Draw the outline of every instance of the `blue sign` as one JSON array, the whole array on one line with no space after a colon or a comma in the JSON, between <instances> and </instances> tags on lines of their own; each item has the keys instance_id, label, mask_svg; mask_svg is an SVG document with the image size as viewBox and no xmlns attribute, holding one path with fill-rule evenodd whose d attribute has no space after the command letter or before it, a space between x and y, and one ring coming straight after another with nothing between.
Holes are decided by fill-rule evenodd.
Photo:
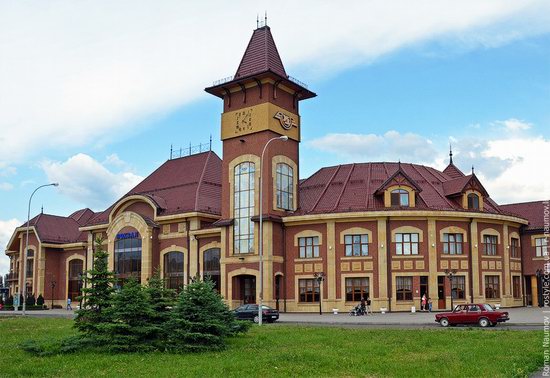
<instances>
[{"instance_id":1,"label":"blue sign","mask_svg":"<svg viewBox=\"0 0 550 378\"><path fill-rule=\"evenodd\" d=\"M139 232L135 231L136 232L121 233L116 235L116 238L117 240L122 239L129 239L138 238L140 237Z\"/></svg>"}]
</instances>

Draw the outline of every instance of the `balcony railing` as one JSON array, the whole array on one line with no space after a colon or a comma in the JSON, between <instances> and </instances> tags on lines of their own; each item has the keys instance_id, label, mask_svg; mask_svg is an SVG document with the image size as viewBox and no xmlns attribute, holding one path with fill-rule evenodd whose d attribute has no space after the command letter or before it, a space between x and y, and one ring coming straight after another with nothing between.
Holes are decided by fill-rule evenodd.
<instances>
[{"instance_id":1,"label":"balcony railing","mask_svg":"<svg viewBox=\"0 0 550 378\"><path fill-rule=\"evenodd\" d=\"M19 277L19 274L16 272L11 272L6 275L6 281L17 281Z\"/></svg>"}]
</instances>

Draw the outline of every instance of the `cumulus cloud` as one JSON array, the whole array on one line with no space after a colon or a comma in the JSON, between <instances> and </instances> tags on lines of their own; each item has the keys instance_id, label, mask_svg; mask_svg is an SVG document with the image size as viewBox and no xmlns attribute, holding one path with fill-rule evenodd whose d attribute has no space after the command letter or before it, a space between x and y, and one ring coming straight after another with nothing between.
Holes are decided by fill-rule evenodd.
<instances>
[{"instance_id":1,"label":"cumulus cloud","mask_svg":"<svg viewBox=\"0 0 550 378\"><path fill-rule=\"evenodd\" d=\"M48 149L84 145L94 140L105 141L109 135L133 122L170 111L203 95L202 89L215 79L229 75L236 67L255 23L256 10L270 9L270 22L289 72L307 67L309 74L335 72L354 65L364 64L402 47L433 40L451 40L462 46L487 48L548 31L550 27L550 4L544 0L518 1L487 0L483 1L395 1L391 2L353 1L339 7L328 1L241 1L238 6L227 1L187 2L172 0L160 2L136 1L79 1L60 0L53 2L1 2L0 7L0 114L0 166L30 158Z\"/></svg>"},{"instance_id":2,"label":"cumulus cloud","mask_svg":"<svg viewBox=\"0 0 550 378\"><path fill-rule=\"evenodd\" d=\"M13 185L11 183L5 182L0 182L0 190L7 191L11 190L13 189Z\"/></svg>"},{"instance_id":3,"label":"cumulus cloud","mask_svg":"<svg viewBox=\"0 0 550 378\"><path fill-rule=\"evenodd\" d=\"M503 126L505 130L513 132L522 131L530 129L532 126L532 124L518 119L512 118L507 120L501 121L496 121L496 124L499 125Z\"/></svg>"},{"instance_id":4,"label":"cumulus cloud","mask_svg":"<svg viewBox=\"0 0 550 378\"><path fill-rule=\"evenodd\" d=\"M14 218L7 220L0 220L0 275L6 274L9 270L9 259L4 253L6 246L16 227L20 226L24 222L22 222Z\"/></svg>"},{"instance_id":5,"label":"cumulus cloud","mask_svg":"<svg viewBox=\"0 0 550 378\"><path fill-rule=\"evenodd\" d=\"M343 158L348 158L368 160L384 160L395 161L400 160L420 163L431 162L436 152L432 142L428 139L413 133L406 133L402 134L396 131L392 130L380 135L370 134L334 133L328 134L322 137L307 142L307 145L322 151L332 153Z\"/></svg>"},{"instance_id":6,"label":"cumulus cloud","mask_svg":"<svg viewBox=\"0 0 550 378\"><path fill-rule=\"evenodd\" d=\"M45 161L41 165L50 182L59 182L58 190L63 194L87 206L96 210L102 210L128 191L144 178L128 171L116 173L111 171L90 156L82 153L70 157L64 162L59 162Z\"/></svg>"}]
</instances>

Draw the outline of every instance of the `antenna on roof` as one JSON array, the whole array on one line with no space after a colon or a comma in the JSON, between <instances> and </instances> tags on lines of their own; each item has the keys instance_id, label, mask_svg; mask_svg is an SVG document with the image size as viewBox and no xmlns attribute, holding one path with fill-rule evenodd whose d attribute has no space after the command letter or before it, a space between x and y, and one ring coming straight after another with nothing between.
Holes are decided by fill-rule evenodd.
<instances>
[{"instance_id":1,"label":"antenna on roof","mask_svg":"<svg viewBox=\"0 0 550 378\"><path fill-rule=\"evenodd\" d=\"M257 25L257 30L259 27L259 14L257 14L257 21L256 19Z\"/></svg>"},{"instance_id":2,"label":"antenna on roof","mask_svg":"<svg viewBox=\"0 0 550 378\"><path fill-rule=\"evenodd\" d=\"M170 152L170 161L172 159L173 153L173 146L171 143Z\"/></svg>"},{"instance_id":3,"label":"antenna on roof","mask_svg":"<svg viewBox=\"0 0 550 378\"><path fill-rule=\"evenodd\" d=\"M264 26L267 26L267 11L265 11L264 22Z\"/></svg>"},{"instance_id":4,"label":"antenna on roof","mask_svg":"<svg viewBox=\"0 0 550 378\"><path fill-rule=\"evenodd\" d=\"M450 164L453 164L453 158L452 145L453 144L449 143L450 149L449 155L450 159Z\"/></svg>"}]
</instances>

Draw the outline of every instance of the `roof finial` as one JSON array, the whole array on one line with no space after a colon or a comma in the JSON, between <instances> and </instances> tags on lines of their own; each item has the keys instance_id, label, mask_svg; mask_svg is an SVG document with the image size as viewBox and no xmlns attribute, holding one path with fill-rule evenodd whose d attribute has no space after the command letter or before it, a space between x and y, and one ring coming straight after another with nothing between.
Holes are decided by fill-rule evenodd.
<instances>
[{"instance_id":1,"label":"roof finial","mask_svg":"<svg viewBox=\"0 0 550 378\"><path fill-rule=\"evenodd\" d=\"M264 26L267 26L267 11L265 11L264 22Z\"/></svg>"},{"instance_id":2,"label":"roof finial","mask_svg":"<svg viewBox=\"0 0 550 378\"><path fill-rule=\"evenodd\" d=\"M44 208L42 204L41 209L41 214L43 214Z\"/></svg>"},{"instance_id":3,"label":"roof finial","mask_svg":"<svg viewBox=\"0 0 550 378\"><path fill-rule=\"evenodd\" d=\"M472 165L472 174L476 173L474 172L475 170L474 169L474 165Z\"/></svg>"},{"instance_id":4,"label":"roof finial","mask_svg":"<svg viewBox=\"0 0 550 378\"><path fill-rule=\"evenodd\" d=\"M256 19L257 23L257 30L259 27L259 15L257 12L257 21Z\"/></svg>"},{"instance_id":5,"label":"roof finial","mask_svg":"<svg viewBox=\"0 0 550 378\"><path fill-rule=\"evenodd\" d=\"M453 158L452 145L453 144L449 143L450 149L449 154L450 160L450 164L453 164Z\"/></svg>"}]
</instances>

